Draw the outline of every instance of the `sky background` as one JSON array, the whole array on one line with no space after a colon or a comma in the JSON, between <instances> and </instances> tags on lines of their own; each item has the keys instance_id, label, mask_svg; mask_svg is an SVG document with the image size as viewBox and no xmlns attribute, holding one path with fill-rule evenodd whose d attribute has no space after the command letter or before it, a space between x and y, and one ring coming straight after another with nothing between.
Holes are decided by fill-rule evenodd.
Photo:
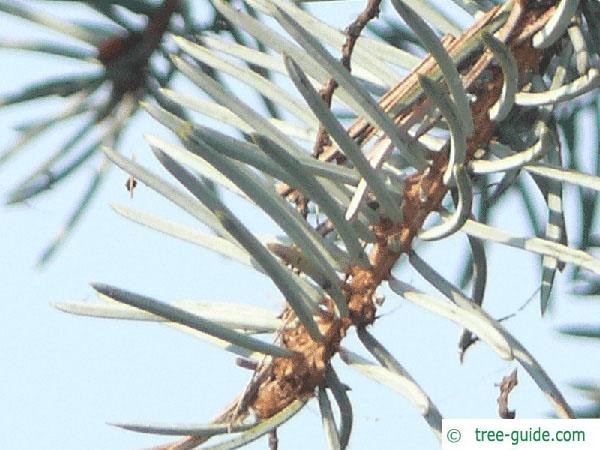
<instances>
[{"instance_id":1,"label":"sky background","mask_svg":"<svg viewBox=\"0 0 600 450\"><path fill-rule=\"evenodd\" d=\"M205 250L130 223L109 209L110 203L121 203L193 226L193 220L142 185L131 200L124 186L126 175L115 168L78 229L50 265L41 271L34 268L36 259L62 223L85 188L94 167L92 163L56 189L25 205L0 209L0 277L3 287L0 307L0 448L36 449L134 449L170 440L128 432L109 426L107 422L203 423L228 403L243 388L251 373L235 366L234 357L191 336L157 324L103 320L67 315L51 307L54 302L96 298L89 282L104 282L162 300L201 299L253 304L280 311L282 298L268 278ZM501 360L482 343L471 349L461 367L456 352L459 327L422 310L385 290L387 298L373 331L433 399L444 416L454 418L497 418L497 384L516 364ZM505 325L532 352L574 406L583 404L567 383L599 375L600 349L598 343L560 337L555 331L558 325L583 321L587 317L600 317L600 305L568 297L561 275L552 311L540 320L537 299ZM355 422L350 448L436 448L435 440L418 412L404 398L350 370L337 358L333 361L343 382L352 387ZM518 250L493 245L489 248L491 270L485 306L495 318L512 313L535 291L539 282L539 259ZM0 93L32 81L78 69L79 65L39 55L1 51ZM325 448L317 402L315 400L295 419L279 430L281 449ZM126 155L135 152L138 161L157 172L161 172L142 136L147 132L175 142L167 132L140 112L120 145ZM62 141L55 132L42 139L7 166L0 167L0 192L4 194L29 171L33 164ZM510 398L510 407L516 409L518 418L544 417L551 412L549 404L523 370L519 368L519 384ZM5 147L16 137L11 128L22 121L50 113L56 103L48 101L0 110L0 146ZM421 254L446 275L455 276L457 248L464 248L466 238L460 236L430 245ZM502 209L504 217L495 217L495 225L522 235L531 234L516 197L508 197ZM353 1L350 8L318 4L312 9L331 23L343 26L350 22L363 3ZM256 233L273 233L274 228L257 212L237 199L228 199L233 208ZM0 36L19 37L37 35L29 26L1 15ZM398 271L404 279L422 287L422 281L404 267ZM352 333L343 345L365 355ZM266 448L263 439L250 448Z\"/></svg>"}]
</instances>

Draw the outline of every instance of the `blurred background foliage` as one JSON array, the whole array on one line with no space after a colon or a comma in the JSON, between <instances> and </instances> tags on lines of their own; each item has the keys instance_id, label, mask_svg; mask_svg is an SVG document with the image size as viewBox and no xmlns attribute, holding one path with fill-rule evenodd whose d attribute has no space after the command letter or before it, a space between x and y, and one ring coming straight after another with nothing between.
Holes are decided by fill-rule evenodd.
<instances>
[{"instance_id":1,"label":"blurred background foliage","mask_svg":"<svg viewBox=\"0 0 600 450\"><path fill-rule=\"evenodd\" d=\"M87 187L75 202L73 209L64 226L41 254L38 263L41 267L48 262L74 229L105 179L109 166L99 154L102 144L119 148L119 141L128 124L139 111L139 101L152 99L171 108L176 108L172 103L166 103L159 90L171 84L176 72L168 55L177 49L165 39L168 33L195 35L206 32L227 36L239 45L262 47L235 28L215 10L209 2L195 2L193 7L189 2L174 0L164 2L134 0L130 1L101 1L73 2L51 1L22 2L0 1L0 12L28 21L48 31L48 38L30 39L26 36L3 37L0 43L2 49L41 53L78 62L80 68L58 76L45 77L41 69L39 81L25 86L5 86L0 97L0 107L5 108L27 102L38 102L44 111L44 100L60 98L62 102L28 121L14 126L17 135L13 143L0 151L0 169L8 170L14 157L25 157L33 142L49 132L76 123L75 131L65 135L62 144L37 161L20 182L6 193L6 205L26 203L52 189L60 189L63 182L87 165L96 167ZM262 98L266 108L275 118L278 113L270 100ZM218 73L208 66L203 66L204 71L222 83ZM269 78L268 71L249 63L251 69ZM61 18L68 7L66 17L74 16L66 21Z\"/></svg>"}]
</instances>

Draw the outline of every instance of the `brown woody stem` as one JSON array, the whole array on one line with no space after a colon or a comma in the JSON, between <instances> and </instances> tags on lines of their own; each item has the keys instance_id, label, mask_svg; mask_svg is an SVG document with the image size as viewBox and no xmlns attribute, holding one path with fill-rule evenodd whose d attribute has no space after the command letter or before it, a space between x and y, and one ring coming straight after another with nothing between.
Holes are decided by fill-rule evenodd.
<instances>
[{"instance_id":1,"label":"brown woody stem","mask_svg":"<svg viewBox=\"0 0 600 450\"><path fill-rule=\"evenodd\" d=\"M368 0L367 5L363 11L345 30L346 40L342 48L341 64L351 73L351 58L357 40L368 22L379 15L381 0ZM317 157L322 153L323 147L329 143L329 137L324 127L320 124L319 129L313 150L313 155ZM321 96L328 106L331 106L332 98L335 90L338 86L337 82L331 77L327 83L320 91Z\"/></svg>"}]
</instances>

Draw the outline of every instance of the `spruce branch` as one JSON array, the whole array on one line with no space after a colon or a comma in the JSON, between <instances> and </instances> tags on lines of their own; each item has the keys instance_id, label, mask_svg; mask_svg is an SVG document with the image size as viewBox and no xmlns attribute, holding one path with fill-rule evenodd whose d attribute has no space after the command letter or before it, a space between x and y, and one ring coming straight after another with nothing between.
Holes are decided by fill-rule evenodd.
<instances>
[{"instance_id":1,"label":"spruce branch","mask_svg":"<svg viewBox=\"0 0 600 450\"><path fill-rule=\"evenodd\" d=\"M257 388L255 396L250 403L251 409L264 418L276 414L295 400L313 395L316 388L321 385L332 356L338 351L340 342L352 326L363 328L374 323L376 318L374 299L375 290L390 277L390 272L402 254L408 253L426 218L430 213L439 209L450 187L443 178L450 161L447 151L433 154L429 167L406 178L402 204L403 220L397 223L385 218L370 225L376 237L369 254L370 267L350 266L345 274L343 287L350 312L349 318L337 318L332 314L325 322L323 317L319 325L326 337L321 343L313 342L302 325L282 331L282 344L300 356L296 359L274 358L265 369L267 374ZM491 78L484 82L479 82L479 77L492 61L490 54L482 51L461 66L461 73L470 91L476 99L470 107L477 132L468 139L464 159L467 164L479 148L486 146L496 131L497 125L490 118L489 112L501 97L503 89L502 71L491 67ZM525 2L518 2L509 15L504 12L504 25L498 26L497 33L517 62L520 77L545 70L545 53L532 45L532 38L552 16L554 5L543 8L532 7ZM496 15L501 16L501 7L496 7L464 34L471 37L482 30L481 23L487 23ZM376 131L365 122L360 120L349 128L351 136L360 125L363 129L358 142L364 142L369 134ZM419 113L422 103L403 109L395 119L400 126L406 118ZM572 413L558 392L554 402L560 415L571 417ZM423 64L407 79L418 77L427 70L435 70L434 62L430 59L429 66ZM450 51L459 52L461 43L469 42L459 37L455 45L450 44ZM284 312L284 318L294 314L289 308ZM319 158L329 160L329 155L322 153ZM531 356L518 356L523 363ZM191 437L188 444L197 442Z\"/></svg>"},{"instance_id":2,"label":"spruce branch","mask_svg":"<svg viewBox=\"0 0 600 450\"><path fill-rule=\"evenodd\" d=\"M325 435L331 448L347 448L354 418L345 386L335 372L334 357L409 398L439 439L442 417L436 406L390 352L366 330L377 323L378 290L387 284L396 294L463 327L459 357L475 342L484 342L502 358L517 361L532 378L561 418L575 415L550 377L522 344L482 308L488 269L484 242L495 242L541 255L540 309L545 312L557 273L568 263L586 270L588 280L576 270L573 277L590 283L587 292L595 292L600 263L590 252L598 243L593 236L582 237L582 251L566 238L562 183L570 183L580 188L580 203L595 210L597 200L582 190L600 190L599 173L584 174L576 155L565 159L561 153L572 145L574 133L553 108L560 103L583 98L599 86L597 49L589 45L599 8L585 0L580 9L567 2L515 0L493 7L486 2L455 2L478 17L463 33L439 10L401 0L391 2L429 55L413 67L414 56L363 35L365 27L379 15L380 1L370 0L344 32L334 30L290 1L247 0L239 11L223 0L214 0L215 30L228 32L235 43L202 33L206 29L190 21L188 3L168 0L152 7L144 2L129 2L132 11L148 16L147 26L137 30L102 2L95 7L125 31L102 33L38 15L0 0L0 9L64 31L93 46L103 75L50 80L4 99L5 105L53 95L68 96L71 104L50 121L25 124L24 131L39 130L90 110L93 117L15 191L14 200L30 198L66 177L103 145L103 154L129 175L127 186L146 185L211 229L208 234L134 209L116 205L114 211L142 225L214 251L268 276L287 303L281 315L234 305L216 313L210 305L177 301L170 303L103 284L93 284L104 304L64 303L55 306L72 314L167 323L239 355L238 365L253 372L245 388L207 425L116 424L132 431L189 436L155 449L192 449L216 435L241 433L208 449L236 448L268 434L271 448L278 447L277 428L301 410L309 399L318 395ZM546 227L538 223L539 237L520 237L484 223L500 197L517 186L523 176L531 177L544 202ZM179 146L149 135L152 153L184 191L114 149L126 119L134 114L142 97L146 111L179 138ZM414 252L417 243L444 239L461 231L469 237L473 286L471 297ZM279 227L282 236L259 237L213 189L219 185L260 210ZM108 126L102 139L57 173L53 164L71 152L83 136L100 123ZM257 94L272 117L265 118L220 77L225 73ZM406 261L441 295L422 293L396 275ZM379 364L365 360L341 345L352 327ZM187 109L232 126L240 135L236 138L191 121ZM164 87L179 73L211 98L195 98ZM21 44L25 48L82 60L90 54L61 46ZM347 106L354 121L347 129L331 109L333 100ZM274 72L289 77L309 108L278 84ZM81 203L87 205L108 165L105 160ZM103 85L108 88L106 101L98 107L88 97ZM510 416L507 385L502 387L499 405L502 415ZM166 73L158 73L150 62L157 55L168 56ZM261 21L264 14L275 19L288 35L284 36ZM398 75L388 65L413 69L403 80L389 88ZM598 337L597 328L564 330L571 335ZM176 53L163 43L167 31L175 32ZM589 235L595 221L588 211L581 217ZM533 223L536 211L527 189L523 191ZM441 223L423 230L427 217L439 214ZM567 147L558 146L558 126L565 128ZM494 192L488 194L489 176L501 176ZM328 52L327 46L342 47L341 62ZM84 209L77 208L68 226L72 227ZM329 393L340 410L338 425ZM20 143L5 154L6 160L24 144ZM252 335L270 333L269 343ZM280 108L294 117L283 121ZM429 24L446 33L441 39ZM562 167L568 158L573 167Z\"/></svg>"}]
</instances>

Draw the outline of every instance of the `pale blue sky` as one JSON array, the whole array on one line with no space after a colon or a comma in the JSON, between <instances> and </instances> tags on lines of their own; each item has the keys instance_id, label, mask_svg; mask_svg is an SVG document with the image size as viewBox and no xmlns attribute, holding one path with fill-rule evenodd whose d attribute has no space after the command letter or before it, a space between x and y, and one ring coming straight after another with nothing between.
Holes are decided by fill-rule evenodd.
<instances>
[{"instance_id":1,"label":"pale blue sky","mask_svg":"<svg viewBox=\"0 0 600 450\"><path fill-rule=\"evenodd\" d=\"M0 309L0 396L3 406L0 421L0 448L36 449L132 449L159 443L161 439L120 430L104 424L112 421L205 422L241 390L251 373L234 366L234 357L188 335L158 325L101 320L71 316L52 309L51 302L95 298L89 282L98 280L167 301L184 298L211 299L254 304L279 310L282 298L266 277L203 250L150 231L119 217L107 206L111 203L122 203L192 225L194 221L143 186L131 201L123 185L127 176L114 168L90 212L54 262L41 272L32 268L43 246L50 240L83 190L92 169L89 165L65 184L25 206L0 209L0 278L4 287ZM455 350L459 328L392 295L388 295L379 321L373 331L423 387L447 418L496 417L497 382L516 365L499 359L481 343L471 350L461 367ZM553 311L541 321L535 301L506 325L542 364L574 405L581 402L567 386L568 382L597 372L600 350L597 343L587 344L558 336L554 331L556 325L581 321L584 317L600 317L600 304L571 299L560 286ZM435 448L435 441L423 420L404 398L346 369L338 359L341 379L352 387L355 422L350 448ZM517 250L492 246L487 306L495 318L513 312L536 288L539 278L538 259ZM0 92L5 92L27 81L66 71L66 65L52 58L1 51L2 70ZM325 448L316 401L312 401L301 417L279 430L281 449ZM551 411L548 403L523 370L519 370L520 384L511 396L511 406L521 418L539 417ZM4 193L25 174L38 154L45 154L60 140L56 133L41 141L8 166L0 168L0 192ZM142 114L124 140L125 155L135 151L139 162L160 171L141 135L146 132L174 139ZM15 137L10 127L25 119L37 117L42 108L35 104L0 111L0 146L6 146ZM424 253L436 268L453 275L455 268L456 243L464 237L429 246L434 250ZM518 220L522 208L513 197L506 204L506 217L496 224L523 234L530 233L524 221ZM263 217L239 202L233 202L239 215L257 232L272 232ZM339 25L349 23L354 12L316 5L321 17L334 18ZM2 15L1 36L27 36L30 29ZM344 344L356 350L356 339L351 335ZM261 441L250 448L265 449L266 443ZM417 275L406 278L419 283Z\"/></svg>"}]
</instances>

